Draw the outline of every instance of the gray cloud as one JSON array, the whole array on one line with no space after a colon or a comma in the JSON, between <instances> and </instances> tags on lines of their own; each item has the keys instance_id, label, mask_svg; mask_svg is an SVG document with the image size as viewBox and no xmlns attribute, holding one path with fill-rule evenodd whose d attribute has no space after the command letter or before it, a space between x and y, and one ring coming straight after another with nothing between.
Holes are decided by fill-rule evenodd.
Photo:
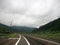
<instances>
[{"instance_id":1,"label":"gray cloud","mask_svg":"<svg viewBox=\"0 0 60 45\"><path fill-rule=\"evenodd\" d=\"M5 24L10 25L12 19L13 25L27 26L32 27L38 27L47 23L51 21L60 17L60 0L0 0L0 22Z\"/></svg>"},{"instance_id":2,"label":"gray cloud","mask_svg":"<svg viewBox=\"0 0 60 45\"><path fill-rule=\"evenodd\" d=\"M25 13L27 9L23 1L17 0L0 0L1 4L0 2L0 6L1 10L5 11L4 12L16 14L17 13L24 14Z\"/></svg>"}]
</instances>

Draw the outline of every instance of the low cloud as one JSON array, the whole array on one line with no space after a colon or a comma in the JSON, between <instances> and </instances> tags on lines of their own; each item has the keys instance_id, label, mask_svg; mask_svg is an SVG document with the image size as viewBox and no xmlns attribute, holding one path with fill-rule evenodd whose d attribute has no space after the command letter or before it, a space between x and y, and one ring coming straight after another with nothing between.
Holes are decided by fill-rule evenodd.
<instances>
[{"instance_id":1,"label":"low cloud","mask_svg":"<svg viewBox=\"0 0 60 45\"><path fill-rule=\"evenodd\" d=\"M26 26L33 27L38 27L47 23L51 21L60 17L60 7L59 9L60 5L60 0L0 0L0 22L7 25L11 25L10 24L12 20L12 25Z\"/></svg>"}]
</instances>

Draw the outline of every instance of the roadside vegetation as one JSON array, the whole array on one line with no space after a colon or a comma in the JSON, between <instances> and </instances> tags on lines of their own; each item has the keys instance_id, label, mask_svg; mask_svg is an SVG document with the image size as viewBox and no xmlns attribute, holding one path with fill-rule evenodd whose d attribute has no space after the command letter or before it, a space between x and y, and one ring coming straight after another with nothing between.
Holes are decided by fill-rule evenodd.
<instances>
[{"instance_id":1,"label":"roadside vegetation","mask_svg":"<svg viewBox=\"0 0 60 45\"><path fill-rule=\"evenodd\" d=\"M60 43L60 32L47 32L35 33L29 33L25 32L23 33L19 33L22 35L32 36L33 37L40 38L44 39L49 40Z\"/></svg>"},{"instance_id":2,"label":"roadside vegetation","mask_svg":"<svg viewBox=\"0 0 60 45\"><path fill-rule=\"evenodd\" d=\"M28 35L29 37L29 35L35 37L45 39L53 41L58 42L60 43L60 18L58 19L57 19L45 25L41 26L39 27L41 28L37 28L35 29L30 33L24 33L24 35Z\"/></svg>"},{"instance_id":3,"label":"roadside vegetation","mask_svg":"<svg viewBox=\"0 0 60 45\"><path fill-rule=\"evenodd\" d=\"M54 33L55 32L50 33L52 32L47 32L43 33L29 33L31 34L27 33L27 34L25 32L25 36L26 35L30 36L29 35L33 37L45 39L53 41L58 42L60 43L60 32Z\"/></svg>"},{"instance_id":4,"label":"roadside vegetation","mask_svg":"<svg viewBox=\"0 0 60 45\"><path fill-rule=\"evenodd\" d=\"M1 24L0 25L0 38L12 38L16 36L16 33L14 33L10 31L11 29L11 28L5 25Z\"/></svg>"},{"instance_id":5,"label":"roadside vegetation","mask_svg":"<svg viewBox=\"0 0 60 45\"><path fill-rule=\"evenodd\" d=\"M16 33L11 33L9 34L5 34L4 33L3 38L15 38L16 37Z\"/></svg>"},{"instance_id":6,"label":"roadside vegetation","mask_svg":"<svg viewBox=\"0 0 60 45\"><path fill-rule=\"evenodd\" d=\"M57 19L47 24L42 26L38 29L34 29L31 34L31 36L39 37L42 38L50 40L55 41L60 43L60 18L58 19Z\"/></svg>"}]
</instances>

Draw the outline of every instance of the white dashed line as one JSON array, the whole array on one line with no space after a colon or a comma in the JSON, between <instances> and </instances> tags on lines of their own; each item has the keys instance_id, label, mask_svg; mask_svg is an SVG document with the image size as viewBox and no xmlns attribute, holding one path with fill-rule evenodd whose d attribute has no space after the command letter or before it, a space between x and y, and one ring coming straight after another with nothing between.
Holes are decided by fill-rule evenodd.
<instances>
[{"instance_id":1,"label":"white dashed line","mask_svg":"<svg viewBox=\"0 0 60 45\"><path fill-rule=\"evenodd\" d=\"M30 45L30 44L27 39L23 36L23 37L26 41L28 45Z\"/></svg>"},{"instance_id":2,"label":"white dashed line","mask_svg":"<svg viewBox=\"0 0 60 45\"><path fill-rule=\"evenodd\" d=\"M21 35L19 35L20 38L18 40L15 45L19 45L18 44L21 39Z\"/></svg>"}]
</instances>

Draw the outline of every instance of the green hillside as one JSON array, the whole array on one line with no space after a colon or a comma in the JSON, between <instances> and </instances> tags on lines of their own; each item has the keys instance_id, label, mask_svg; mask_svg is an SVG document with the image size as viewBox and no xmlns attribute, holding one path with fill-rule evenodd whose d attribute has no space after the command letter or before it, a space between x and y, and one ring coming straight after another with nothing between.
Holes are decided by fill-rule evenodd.
<instances>
[{"instance_id":1,"label":"green hillside","mask_svg":"<svg viewBox=\"0 0 60 45\"><path fill-rule=\"evenodd\" d=\"M6 26L7 25L0 24L0 33L9 33L10 27Z\"/></svg>"},{"instance_id":2,"label":"green hillside","mask_svg":"<svg viewBox=\"0 0 60 45\"><path fill-rule=\"evenodd\" d=\"M10 27L0 23L0 38L12 38L16 36L16 33L12 32L12 28Z\"/></svg>"},{"instance_id":3,"label":"green hillside","mask_svg":"<svg viewBox=\"0 0 60 45\"><path fill-rule=\"evenodd\" d=\"M41 28L38 28L34 29L30 35L33 36L46 39L49 40L55 41L60 43L60 18L57 19L49 23L42 26L39 27Z\"/></svg>"},{"instance_id":4,"label":"green hillside","mask_svg":"<svg viewBox=\"0 0 60 45\"><path fill-rule=\"evenodd\" d=\"M58 32L56 31L60 31L60 18L58 19L57 19L49 23L42 26L40 26L40 28L36 30L36 29L32 32L45 32L50 31L50 32L54 31Z\"/></svg>"}]
</instances>

